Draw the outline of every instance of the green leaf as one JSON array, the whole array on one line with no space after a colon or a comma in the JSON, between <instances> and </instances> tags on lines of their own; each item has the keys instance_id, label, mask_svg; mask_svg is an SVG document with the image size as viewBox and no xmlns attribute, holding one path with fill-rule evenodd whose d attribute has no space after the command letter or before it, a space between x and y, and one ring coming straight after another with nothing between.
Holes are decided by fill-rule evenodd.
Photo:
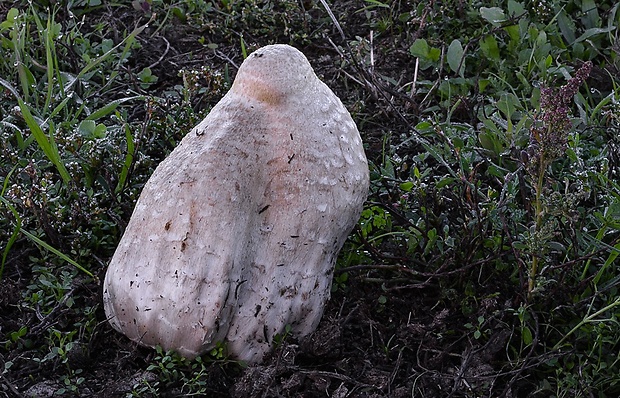
<instances>
[{"instance_id":1,"label":"green leaf","mask_svg":"<svg viewBox=\"0 0 620 398\"><path fill-rule=\"evenodd\" d=\"M0 25L0 31L2 31L11 28L16 24L18 16L19 16L19 10L15 8L11 8L8 12L7 14L6 21L2 22Z\"/></svg>"},{"instance_id":2,"label":"green leaf","mask_svg":"<svg viewBox=\"0 0 620 398\"><path fill-rule=\"evenodd\" d=\"M153 83L157 82L158 78L157 76L153 75L151 69L147 67L142 70L142 71L138 73L138 78L144 83Z\"/></svg>"},{"instance_id":3,"label":"green leaf","mask_svg":"<svg viewBox=\"0 0 620 398\"><path fill-rule=\"evenodd\" d=\"M184 10L180 7L173 7L172 10L172 14L182 22L185 23L187 19L187 16L185 10Z\"/></svg>"},{"instance_id":4,"label":"green leaf","mask_svg":"<svg viewBox=\"0 0 620 398\"><path fill-rule=\"evenodd\" d=\"M441 54L441 50L439 48L431 47L428 54L428 58L430 61L437 62L440 58Z\"/></svg>"},{"instance_id":5,"label":"green leaf","mask_svg":"<svg viewBox=\"0 0 620 398\"><path fill-rule=\"evenodd\" d=\"M248 55L244 39L242 34L240 37L240 43L242 55L244 60L246 59Z\"/></svg>"},{"instance_id":6,"label":"green leaf","mask_svg":"<svg viewBox=\"0 0 620 398\"><path fill-rule=\"evenodd\" d=\"M503 10L498 7L493 7L489 8L485 7L480 7L480 13L483 18L495 26L500 26L502 22L505 22L507 18L506 17Z\"/></svg>"},{"instance_id":7,"label":"green leaf","mask_svg":"<svg viewBox=\"0 0 620 398\"><path fill-rule=\"evenodd\" d=\"M431 130L433 126L433 124L427 121L422 121L415 126L415 129L418 131L422 131Z\"/></svg>"},{"instance_id":8,"label":"green leaf","mask_svg":"<svg viewBox=\"0 0 620 398\"><path fill-rule=\"evenodd\" d=\"M51 246L50 245L31 233L25 230L22 230L22 233L28 237L32 241L39 246L46 249L50 251L65 261L71 264L84 273L91 277L94 277L92 273L73 260L63 253Z\"/></svg>"},{"instance_id":9,"label":"green leaf","mask_svg":"<svg viewBox=\"0 0 620 398\"><path fill-rule=\"evenodd\" d=\"M412 173L414 177L418 180L422 179L421 178L421 174L418 167L416 166L414 166Z\"/></svg>"},{"instance_id":10,"label":"green leaf","mask_svg":"<svg viewBox=\"0 0 620 398\"><path fill-rule=\"evenodd\" d=\"M129 175L129 171L133 162L135 149L135 145L133 141L133 136L130 129L128 125L125 125L125 129L127 146L127 152L123 166L120 174L118 183L115 189L115 194L120 193L124 187L128 176Z\"/></svg>"},{"instance_id":11,"label":"green leaf","mask_svg":"<svg viewBox=\"0 0 620 398\"><path fill-rule=\"evenodd\" d=\"M620 253L620 243L619 243L612 247L608 247L611 249L611 254L610 252L609 256L606 261L598 272L593 281L594 284L597 284L604 273L610 265L614 263Z\"/></svg>"},{"instance_id":12,"label":"green leaf","mask_svg":"<svg viewBox=\"0 0 620 398\"><path fill-rule=\"evenodd\" d=\"M94 121L90 120L83 120L78 127L79 132L82 136L87 137L95 130L96 125Z\"/></svg>"},{"instance_id":13,"label":"green leaf","mask_svg":"<svg viewBox=\"0 0 620 398\"><path fill-rule=\"evenodd\" d=\"M389 5L376 0L364 0L371 5L377 6L378 7L387 8L391 7Z\"/></svg>"},{"instance_id":14,"label":"green leaf","mask_svg":"<svg viewBox=\"0 0 620 398\"><path fill-rule=\"evenodd\" d=\"M92 137L98 139L104 138L106 135L107 127L103 124L98 124L93 132L93 133Z\"/></svg>"},{"instance_id":15,"label":"green leaf","mask_svg":"<svg viewBox=\"0 0 620 398\"><path fill-rule=\"evenodd\" d=\"M508 3L508 11L510 16L513 17L518 17L524 14L525 10L522 4L513 0L509 0Z\"/></svg>"},{"instance_id":16,"label":"green leaf","mask_svg":"<svg viewBox=\"0 0 620 398\"><path fill-rule=\"evenodd\" d=\"M479 92L481 92L482 93L491 82L489 79L480 79L478 82L478 86Z\"/></svg>"},{"instance_id":17,"label":"green leaf","mask_svg":"<svg viewBox=\"0 0 620 398\"><path fill-rule=\"evenodd\" d=\"M574 43L576 38L575 35L575 29L576 31L575 25L572 19L568 17L566 12L563 8L557 15L557 19L558 25L566 42L570 45Z\"/></svg>"},{"instance_id":18,"label":"green leaf","mask_svg":"<svg viewBox=\"0 0 620 398\"><path fill-rule=\"evenodd\" d=\"M417 57L420 61L420 69L424 70L431 66L439 60L441 56L441 50L437 48L430 47L425 39L417 39L410 48L410 52L412 56Z\"/></svg>"},{"instance_id":19,"label":"green leaf","mask_svg":"<svg viewBox=\"0 0 620 398\"><path fill-rule=\"evenodd\" d=\"M18 166L16 164L10 171L6 177L4 182L2 191L0 194L0 202L4 203L9 209L12 213L15 219L15 226L11 235L9 239L6 244L2 254L2 259L0 263L0 280L2 279L7 257L10 250L12 246L18 238L22 223L19 214L15 208L10 202L3 197L9 183L11 176Z\"/></svg>"},{"instance_id":20,"label":"green leaf","mask_svg":"<svg viewBox=\"0 0 620 398\"><path fill-rule=\"evenodd\" d=\"M422 58L427 58L429 53L429 48L430 48L426 40L424 39L417 39L410 47L409 51L412 56Z\"/></svg>"},{"instance_id":21,"label":"green leaf","mask_svg":"<svg viewBox=\"0 0 620 398\"><path fill-rule=\"evenodd\" d=\"M8 12L7 15L7 19L6 17L7 22L11 22L12 23L16 21L19 15L19 10L15 8L11 8Z\"/></svg>"},{"instance_id":22,"label":"green leaf","mask_svg":"<svg viewBox=\"0 0 620 398\"><path fill-rule=\"evenodd\" d=\"M130 97L127 97L115 100L111 102L89 115L85 120L96 120L100 118L104 117L113 112L122 103L136 99L144 99L144 96L134 96Z\"/></svg>"},{"instance_id":23,"label":"green leaf","mask_svg":"<svg viewBox=\"0 0 620 398\"><path fill-rule=\"evenodd\" d=\"M69 182L71 178L61 158L57 148L54 143L53 135L54 131L52 125L50 125L49 138L43 131L38 121L34 117L25 103L12 85L0 77L0 84L9 90L17 99L20 111L27 125L40 147L48 158L56 167L65 183Z\"/></svg>"},{"instance_id":24,"label":"green leaf","mask_svg":"<svg viewBox=\"0 0 620 398\"><path fill-rule=\"evenodd\" d=\"M508 34L510 38L511 42L519 42L521 38L520 33L520 29L518 25L511 25L503 28Z\"/></svg>"},{"instance_id":25,"label":"green leaf","mask_svg":"<svg viewBox=\"0 0 620 398\"><path fill-rule=\"evenodd\" d=\"M402 191L409 192L411 191L414 185L413 182L408 181L400 184L400 188Z\"/></svg>"},{"instance_id":26,"label":"green leaf","mask_svg":"<svg viewBox=\"0 0 620 398\"><path fill-rule=\"evenodd\" d=\"M545 31L543 30L541 30L536 33L536 40L535 42L536 46L543 46L546 42L547 44L547 35Z\"/></svg>"},{"instance_id":27,"label":"green leaf","mask_svg":"<svg viewBox=\"0 0 620 398\"><path fill-rule=\"evenodd\" d=\"M494 60L500 60L500 53L497 41L493 35L486 35L480 42L480 48L485 56L489 59Z\"/></svg>"},{"instance_id":28,"label":"green leaf","mask_svg":"<svg viewBox=\"0 0 620 398\"><path fill-rule=\"evenodd\" d=\"M529 345L532 343L533 339L532 333L530 329L526 326L525 325L522 329L522 336L523 342L525 345Z\"/></svg>"},{"instance_id":29,"label":"green leaf","mask_svg":"<svg viewBox=\"0 0 620 398\"><path fill-rule=\"evenodd\" d=\"M43 131L41 127L35 119L26 104L19 98L17 98L19 106L25 121L33 135L34 135L37 142L48 158L56 167L65 183L69 182L71 178L64 164L61 159L57 148L53 143L53 129L50 127L50 132L49 139Z\"/></svg>"},{"instance_id":30,"label":"green leaf","mask_svg":"<svg viewBox=\"0 0 620 398\"><path fill-rule=\"evenodd\" d=\"M97 139L104 138L107 129L105 125L101 124L97 124L92 120L83 120L78 127L80 134L86 138L91 139Z\"/></svg>"},{"instance_id":31,"label":"green leaf","mask_svg":"<svg viewBox=\"0 0 620 398\"><path fill-rule=\"evenodd\" d=\"M448 48L447 54L447 58L448 64L451 70L458 74L462 77L465 66L464 57L464 50L462 45L460 41L455 39L451 43Z\"/></svg>"},{"instance_id":32,"label":"green leaf","mask_svg":"<svg viewBox=\"0 0 620 398\"><path fill-rule=\"evenodd\" d=\"M609 10L608 15L608 25L609 27L616 26L616 15L618 11L620 8L620 3L616 3L616 5Z\"/></svg>"},{"instance_id":33,"label":"green leaf","mask_svg":"<svg viewBox=\"0 0 620 398\"><path fill-rule=\"evenodd\" d=\"M436 182L436 188L439 189L440 189L454 182L456 179L452 177L445 177Z\"/></svg>"},{"instance_id":34,"label":"green leaf","mask_svg":"<svg viewBox=\"0 0 620 398\"><path fill-rule=\"evenodd\" d=\"M549 247L551 249L561 253L565 253L566 252L566 248L562 243L555 241L550 241L548 242L547 243L547 247Z\"/></svg>"},{"instance_id":35,"label":"green leaf","mask_svg":"<svg viewBox=\"0 0 620 398\"><path fill-rule=\"evenodd\" d=\"M479 141L481 145L483 148L493 152L493 153L497 155L496 151L496 147L494 141L494 137L490 134L487 132L481 132L478 136Z\"/></svg>"},{"instance_id":36,"label":"green leaf","mask_svg":"<svg viewBox=\"0 0 620 398\"><path fill-rule=\"evenodd\" d=\"M587 28L593 28L601 25L601 19L599 15L597 6L594 0L582 0L581 5L582 11L586 16L581 20Z\"/></svg>"},{"instance_id":37,"label":"green leaf","mask_svg":"<svg viewBox=\"0 0 620 398\"><path fill-rule=\"evenodd\" d=\"M590 119L589 123L593 124L596 123L596 118L601 111L611 100L615 98L616 93L612 91L609 95L604 98L591 110L590 115L589 114Z\"/></svg>"},{"instance_id":38,"label":"green leaf","mask_svg":"<svg viewBox=\"0 0 620 398\"><path fill-rule=\"evenodd\" d=\"M591 37L596 35L608 33L616 29L614 28L616 27L610 27L606 28L592 28L588 29L578 38L574 41L577 43L584 41L590 38Z\"/></svg>"},{"instance_id":39,"label":"green leaf","mask_svg":"<svg viewBox=\"0 0 620 398\"><path fill-rule=\"evenodd\" d=\"M504 114L507 120L511 119L516 110L523 109L517 96L512 93L506 93L501 95L499 100L496 103L497 108Z\"/></svg>"}]
</instances>

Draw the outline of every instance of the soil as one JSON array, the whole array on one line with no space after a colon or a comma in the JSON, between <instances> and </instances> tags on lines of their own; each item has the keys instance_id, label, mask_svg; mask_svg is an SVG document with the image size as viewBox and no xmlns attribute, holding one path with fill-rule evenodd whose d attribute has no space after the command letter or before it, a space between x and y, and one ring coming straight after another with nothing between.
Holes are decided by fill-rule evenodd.
<instances>
[{"instance_id":1,"label":"soil","mask_svg":"<svg viewBox=\"0 0 620 398\"><path fill-rule=\"evenodd\" d=\"M519 391L520 371L501 373L506 354L502 352L513 332L505 310L509 305L500 294L471 305L470 313L495 321L487 324L489 334L483 343L475 339L463 313L463 303L449 293L465 277L483 278L477 271L467 268L448 274L415 278L405 272L369 265L348 270L348 281L333 293L317 331L303 342L286 337L270 358L260 365L245 367L229 360L204 361L202 377L207 397L410 397L511 396ZM5 274L0 284L0 336L19 330L22 325L28 326L27 339L34 342L35 346L20 345L8 351L0 350L0 370L12 365L0 375L0 397L52 397L63 385L62 380L68 369L81 369L82 380L76 392L66 392L65 396L88 396L103 397L126 396L138 387L159 382L162 397L186 396L182 380L162 382L157 371L146 370L158 354L154 350L138 346L113 330L106 321L101 304L101 284L97 281L73 282L69 296L82 308L95 308L98 323L88 340L77 335L64 363L58 360L39 363L32 360L37 342L41 342L48 327L64 328L80 319L61 301L49 315L36 317L36 302L26 309L20 299L31 275L27 247L20 241L11 252ZM397 79L412 79L415 72L405 44L394 43L387 34L376 40L373 73L366 72L367 66L344 61L338 51L349 51L334 25L324 16L320 25L325 32L298 46L307 56L321 77L362 120L358 121L368 147L368 158L375 159L382 157L382 141L384 134L409 128L405 113L415 114L417 105L402 93L389 93L381 83L381 74ZM138 72L148 65L159 79L153 95L182 83L177 71L206 64L216 71L228 66L232 74L241 60L239 37L217 36L216 29L190 28L178 21L161 32L150 26L140 37L141 48L126 67ZM116 39L148 17L133 8L104 8L87 17L87 25L103 21L110 24L110 37ZM349 41L358 35L368 38L367 22L358 10L365 2L343 2L335 10ZM278 41L291 42L289 37L263 37L249 26L243 39L253 48ZM394 253L374 253L378 265L398 256L396 248ZM195 103L197 109L210 107L216 99L207 96ZM216 51L199 42L205 36L219 45ZM489 281L489 292L501 291L501 281ZM100 282L106 270L103 266L98 277Z\"/></svg>"},{"instance_id":2,"label":"soil","mask_svg":"<svg viewBox=\"0 0 620 398\"><path fill-rule=\"evenodd\" d=\"M401 397L420 396L429 397L466 396L481 389L501 395L503 386L488 390L501 368L498 360L511 332L506 329L498 329L484 345L476 343L462 323L461 310L441 301L436 287L386 292L380 284L365 282L362 274L352 274L346 288L333 294L317 331L301 342L287 337L264 363L245 368L234 362L220 361L206 362L202 378L209 397ZM99 308L96 315L100 322L88 342L77 339L64 364L54 360L40 364L28 359L35 355L25 346L2 355L4 363L11 361L13 365L0 381L0 396L52 397L64 385L59 381L67 372L67 367L83 370L80 376L85 378L77 392L62 395L104 397L125 396L142 383L158 381L157 371L146 370L158 354L154 350L138 346L112 329L106 321L104 312ZM3 300L0 327L4 330L19 330L18 324L37 324L33 319L22 319L26 313L13 303ZM46 328L76 321L63 314L62 308L43 318L39 326L30 329L28 337L33 338L44 334ZM98 286L90 285L78 287L71 293L95 306L102 302ZM1 285L2 297L19 297L19 288L12 278L6 278ZM187 396L182 383L171 381L160 396ZM485 303L496 313L502 308L497 302Z\"/></svg>"}]
</instances>

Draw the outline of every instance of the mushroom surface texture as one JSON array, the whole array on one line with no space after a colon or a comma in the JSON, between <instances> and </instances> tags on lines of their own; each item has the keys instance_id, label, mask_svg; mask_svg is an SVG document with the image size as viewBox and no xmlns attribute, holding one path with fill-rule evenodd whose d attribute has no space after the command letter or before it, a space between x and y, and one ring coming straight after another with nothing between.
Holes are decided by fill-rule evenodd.
<instances>
[{"instance_id":1,"label":"mushroom surface texture","mask_svg":"<svg viewBox=\"0 0 620 398\"><path fill-rule=\"evenodd\" d=\"M368 192L369 170L360 135L352 118L337 96L317 77L305 56L289 45L270 45L254 51L242 64L230 90L201 123L194 128L156 169L144 188L106 274L103 290L104 309L112 326L138 344L174 350L189 359L206 352L220 342L226 343L230 356L248 363L260 362L271 349L274 336L285 333L288 324L293 336L302 338L316 329L330 294L334 265L339 251L358 219Z\"/></svg>"}]
</instances>

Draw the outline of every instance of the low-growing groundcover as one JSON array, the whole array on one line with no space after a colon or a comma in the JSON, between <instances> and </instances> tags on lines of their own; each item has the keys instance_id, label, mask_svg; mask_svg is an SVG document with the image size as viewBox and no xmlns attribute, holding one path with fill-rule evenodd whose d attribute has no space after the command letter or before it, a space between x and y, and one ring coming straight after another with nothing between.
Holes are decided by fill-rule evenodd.
<instances>
[{"instance_id":1,"label":"low-growing groundcover","mask_svg":"<svg viewBox=\"0 0 620 398\"><path fill-rule=\"evenodd\" d=\"M0 210L0 396L173 396L494 397L503 396L612 397L620 395L620 297L620 115L619 4L587 0L462 2L296 1L125 1L79 0L61 2L38 0L0 3ZM101 306L101 280L144 183L159 162L226 92L243 57L258 47L275 42L292 44L304 52L324 81L341 97L362 131L371 168L371 192L360 220L339 258L329 305L317 332L302 343L285 334L277 337L274 355L261 366L246 367L227 358L225 343L191 363L165 351L140 348L109 328Z\"/></svg>"}]
</instances>

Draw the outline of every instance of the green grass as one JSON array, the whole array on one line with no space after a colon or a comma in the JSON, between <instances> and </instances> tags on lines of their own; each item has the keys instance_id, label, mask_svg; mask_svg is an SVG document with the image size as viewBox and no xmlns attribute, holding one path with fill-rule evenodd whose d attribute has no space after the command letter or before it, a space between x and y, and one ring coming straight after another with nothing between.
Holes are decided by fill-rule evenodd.
<instances>
[{"instance_id":1,"label":"green grass","mask_svg":"<svg viewBox=\"0 0 620 398\"><path fill-rule=\"evenodd\" d=\"M79 346L101 366L111 366L94 351L113 336L100 309L100 282L141 189L156 166L229 88L236 67L250 51L273 42L291 43L304 51L321 76L340 96L360 127L370 161L372 185L365 211L337 261L333 300L359 300L354 289L364 285L377 307L370 331L387 316L398 326L381 325L384 340L375 357L371 338L364 356L394 370L393 382L419 396L434 394L437 385L456 396L498 396L510 390L514 396L617 396L620 392L618 287L620 283L620 77L619 4L586 0L404 2L398 1L303 2L163 0L102 2L90 0L65 3L16 1L0 5L0 174L3 178L0 196L0 287L13 295L0 303L8 318L0 318L0 357L4 378L18 390L35 383L25 373L40 373L58 383L57 393L85 394L94 372L73 357ZM155 373L157 381L141 380L126 395L148 396L173 391L194 394L229 390L241 370L219 349L193 363L166 353L132 353L132 368ZM351 363L356 363L363 336L343 341ZM578 82L573 79L587 60L593 63L588 78ZM448 353L442 363L420 362L438 355L437 346ZM474 377L471 359L485 365L484 376ZM125 348L114 340L105 347L120 356ZM419 323L427 328L423 339L410 326ZM353 389L354 372L341 381ZM323 365L337 373L344 372L335 364ZM406 311L400 302L420 304ZM455 381L456 370L462 369L463 380ZM558 102L569 86L574 91Z\"/></svg>"}]
</instances>

